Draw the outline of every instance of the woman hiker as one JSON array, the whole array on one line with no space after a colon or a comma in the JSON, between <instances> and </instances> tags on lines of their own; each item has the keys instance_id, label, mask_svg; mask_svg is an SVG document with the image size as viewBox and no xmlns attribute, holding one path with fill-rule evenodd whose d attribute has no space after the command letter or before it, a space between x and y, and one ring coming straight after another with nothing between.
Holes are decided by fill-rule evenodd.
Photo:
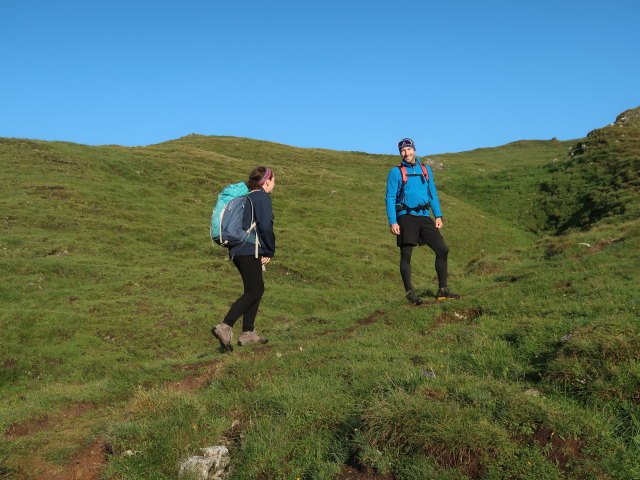
<instances>
[{"instance_id":1,"label":"woman hiker","mask_svg":"<svg viewBox=\"0 0 640 480\"><path fill-rule=\"evenodd\" d=\"M249 175L249 179L246 183L249 190L249 198L253 207L254 220L257 225L256 233L259 240L258 259L255 254L255 244L251 243L238 244L229 249L229 255L242 277L244 292L233 304L222 322L217 325L212 329L212 333L219 341L223 349L233 351L231 343L233 336L232 328L238 319L243 315L242 330L237 342L241 346L253 343L267 343L267 339L256 334L254 330L255 319L264 290L264 286L262 274L264 266L271 260L275 253L275 237L273 227L273 217L272 202L269 194L273 191L275 184L275 176L270 168L260 166L254 169ZM247 208L244 213L243 227L250 228L252 214L251 208Z\"/></svg>"}]
</instances>

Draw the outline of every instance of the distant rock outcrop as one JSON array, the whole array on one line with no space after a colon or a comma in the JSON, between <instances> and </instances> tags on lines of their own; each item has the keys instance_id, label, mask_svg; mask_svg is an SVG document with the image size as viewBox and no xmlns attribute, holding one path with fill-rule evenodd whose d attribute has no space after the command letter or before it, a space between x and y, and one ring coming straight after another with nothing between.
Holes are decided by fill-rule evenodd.
<instances>
[{"instance_id":1,"label":"distant rock outcrop","mask_svg":"<svg viewBox=\"0 0 640 480\"><path fill-rule=\"evenodd\" d=\"M437 170L442 170L446 168L444 164L434 159L427 157L421 157L421 158L425 164L429 165L432 169Z\"/></svg>"},{"instance_id":2,"label":"distant rock outcrop","mask_svg":"<svg viewBox=\"0 0 640 480\"><path fill-rule=\"evenodd\" d=\"M617 118L613 125L622 126L629 126L640 127L640 107L628 110L620 114Z\"/></svg>"}]
</instances>

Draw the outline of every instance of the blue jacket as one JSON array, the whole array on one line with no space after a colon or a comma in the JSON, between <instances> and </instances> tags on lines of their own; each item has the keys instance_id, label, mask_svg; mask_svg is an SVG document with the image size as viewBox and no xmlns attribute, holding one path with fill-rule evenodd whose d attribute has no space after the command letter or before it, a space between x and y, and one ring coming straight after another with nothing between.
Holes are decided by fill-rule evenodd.
<instances>
[{"instance_id":1,"label":"blue jacket","mask_svg":"<svg viewBox=\"0 0 640 480\"><path fill-rule=\"evenodd\" d=\"M254 213L254 220L257 224L257 233L260 240L260 244L258 252L261 256L273 257L275 254L275 236L273 228L273 222L274 220L271 196L262 190L258 190L248 194L253 205ZM237 256L255 256L255 244L251 243L246 243L233 246L229 250L230 257ZM251 209L247 208L244 213L243 224L243 228L248 229L251 224Z\"/></svg>"},{"instance_id":2,"label":"blue jacket","mask_svg":"<svg viewBox=\"0 0 640 480\"><path fill-rule=\"evenodd\" d=\"M439 200L431 168L427 164L426 166L429 178L428 182L423 184L422 169L419 165L420 159L416 158L416 163L413 165L402 160L402 164L407 168L407 174L420 174L420 176L409 176L405 185L403 193L404 198L400 198L402 191L402 175L400 169L396 166L388 173L386 192L386 209L389 225L397 224L397 217L407 214L429 216L431 215L428 209L416 210L411 209L429 204L431 210L436 218L442 217ZM403 204L410 210L404 209L399 204ZM398 204L398 212L396 207Z\"/></svg>"}]
</instances>

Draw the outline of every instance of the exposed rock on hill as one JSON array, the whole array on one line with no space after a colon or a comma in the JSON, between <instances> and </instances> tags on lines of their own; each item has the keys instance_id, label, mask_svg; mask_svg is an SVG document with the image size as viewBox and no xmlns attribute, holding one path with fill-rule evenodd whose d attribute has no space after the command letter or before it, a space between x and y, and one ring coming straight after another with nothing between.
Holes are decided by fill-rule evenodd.
<instances>
[{"instance_id":1,"label":"exposed rock on hill","mask_svg":"<svg viewBox=\"0 0 640 480\"><path fill-rule=\"evenodd\" d=\"M444 164L432 158L426 157L422 157L422 160L433 169L436 170L441 170L446 168Z\"/></svg>"}]
</instances>

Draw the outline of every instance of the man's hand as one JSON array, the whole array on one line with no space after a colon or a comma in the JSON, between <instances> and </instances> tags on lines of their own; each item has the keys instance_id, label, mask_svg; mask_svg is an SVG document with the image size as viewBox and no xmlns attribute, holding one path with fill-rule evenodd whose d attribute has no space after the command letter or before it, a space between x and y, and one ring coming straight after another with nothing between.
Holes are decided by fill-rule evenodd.
<instances>
[{"instance_id":1,"label":"man's hand","mask_svg":"<svg viewBox=\"0 0 640 480\"><path fill-rule=\"evenodd\" d=\"M399 224L395 223L391 225L390 228L391 233L395 235L399 235L400 233L400 229Z\"/></svg>"},{"instance_id":2,"label":"man's hand","mask_svg":"<svg viewBox=\"0 0 640 480\"><path fill-rule=\"evenodd\" d=\"M264 265L265 265L270 262L271 258L269 257L262 256L261 259L261 264Z\"/></svg>"},{"instance_id":3,"label":"man's hand","mask_svg":"<svg viewBox=\"0 0 640 480\"><path fill-rule=\"evenodd\" d=\"M441 229L443 225L442 218L439 217L435 219L435 226L437 229Z\"/></svg>"}]
</instances>

